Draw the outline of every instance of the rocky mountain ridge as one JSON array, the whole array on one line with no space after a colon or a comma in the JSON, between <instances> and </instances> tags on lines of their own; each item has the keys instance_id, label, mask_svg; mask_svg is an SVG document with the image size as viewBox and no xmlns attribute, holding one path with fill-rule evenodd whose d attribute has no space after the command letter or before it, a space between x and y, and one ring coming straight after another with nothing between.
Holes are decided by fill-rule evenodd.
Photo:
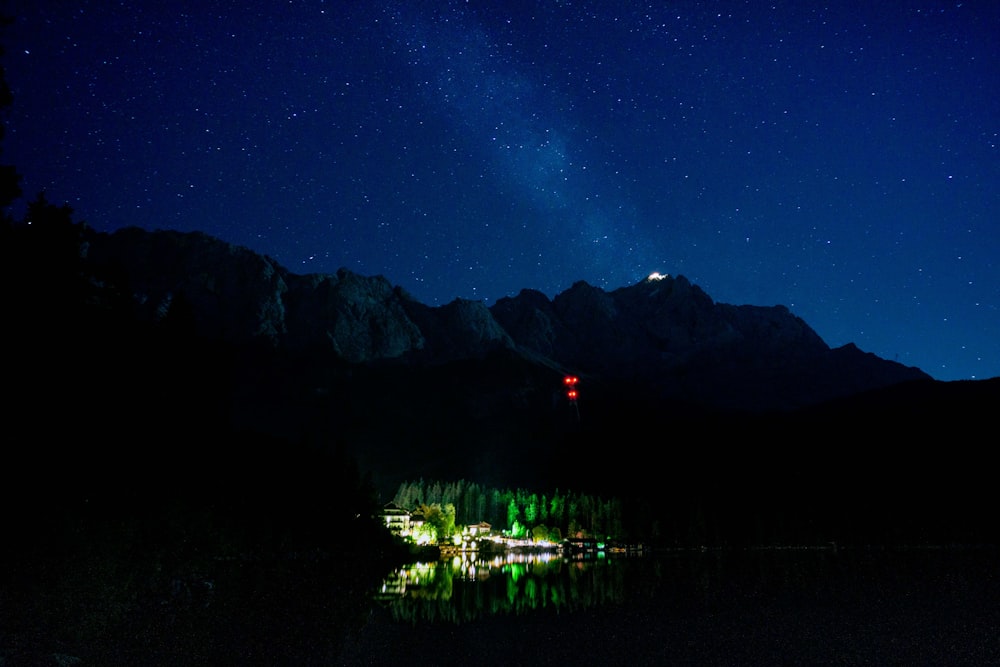
<instances>
[{"instance_id":1,"label":"rocky mountain ridge","mask_svg":"<svg viewBox=\"0 0 1000 667\"><path fill-rule=\"evenodd\" d=\"M342 268L335 274L293 274L270 258L202 234L127 228L111 234L92 233L86 241L86 261L125 277L139 317L156 324L173 311L186 311L196 335L236 343L326 354L346 364L389 364L431 366L455 361L480 359L502 350L548 367L621 383L668 398L682 398L713 406L753 410L790 409L910 380L930 378L922 371L864 353L852 345L831 349L806 323L783 307L739 306L718 303L684 277L657 276L608 292L581 281L551 299L530 288L492 305L459 299L440 307L426 306L381 276L364 277Z\"/></svg>"}]
</instances>

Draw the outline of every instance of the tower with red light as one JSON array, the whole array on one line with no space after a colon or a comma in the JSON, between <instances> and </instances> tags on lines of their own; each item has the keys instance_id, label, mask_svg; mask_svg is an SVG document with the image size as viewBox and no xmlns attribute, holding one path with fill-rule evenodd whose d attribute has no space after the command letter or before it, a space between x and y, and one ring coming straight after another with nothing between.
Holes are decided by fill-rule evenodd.
<instances>
[{"instance_id":1,"label":"tower with red light","mask_svg":"<svg viewBox=\"0 0 1000 667\"><path fill-rule=\"evenodd\" d=\"M577 387L579 380L578 376L566 375L563 380L567 398L574 411L578 421L580 420L579 407L577 401L579 394Z\"/></svg>"},{"instance_id":2,"label":"tower with red light","mask_svg":"<svg viewBox=\"0 0 1000 667\"><path fill-rule=\"evenodd\" d=\"M572 402L576 402L578 395L578 391L576 387L579 380L579 378L575 376L568 376L570 375L564 377L563 383L566 388L566 394L568 399Z\"/></svg>"}]
</instances>

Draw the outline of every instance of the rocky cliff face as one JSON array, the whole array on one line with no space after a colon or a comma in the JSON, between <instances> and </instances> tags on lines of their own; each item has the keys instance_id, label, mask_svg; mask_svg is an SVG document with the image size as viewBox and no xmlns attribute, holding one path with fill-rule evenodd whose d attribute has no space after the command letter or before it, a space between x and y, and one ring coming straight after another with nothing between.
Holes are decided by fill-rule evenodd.
<instances>
[{"instance_id":1,"label":"rocky cliff face","mask_svg":"<svg viewBox=\"0 0 1000 667\"><path fill-rule=\"evenodd\" d=\"M682 276L651 279L607 293L580 281L550 302L538 293L525 291L516 297L501 299L491 311L520 345L544 353L562 364L589 372L643 378L679 371L694 364L724 364L731 367L739 358L768 367L789 362L788 358L813 357L829 350L825 344L805 323L781 306L770 308L717 304L699 288Z\"/></svg>"},{"instance_id":2,"label":"rocky cliff face","mask_svg":"<svg viewBox=\"0 0 1000 667\"><path fill-rule=\"evenodd\" d=\"M222 242L201 233L150 232L130 227L111 235L91 234L86 244L86 261L104 275L113 275L126 282L138 316L147 321L162 321L172 309L190 309L196 334L208 338L244 343L265 339L276 340L286 332L286 272L271 260L243 248Z\"/></svg>"},{"instance_id":3,"label":"rocky cliff face","mask_svg":"<svg viewBox=\"0 0 1000 667\"><path fill-rule=\"evenodd\" d=\"M268 343L277 346L284 345L296 350L329 348L338 358L350 363L362 363L378 359L393 359L425 347L426 340L419 328L407 316L405 305L408 299L401 289L395 288L382 276L364 277L342 269L335 275L312 274L303 276L284 274L290 289L283 296L287 317L280 323L283 334L270 337Z\"/></svg>"},{"instance_id":4,"label":"rocky cliff face","mask_svg":"<svg viewBox=\"0 0 1000 667\"><path fill-rule=\"evenodd\" d=\"M639 391L656 396L744 410L794 408L862 390L928 376L920 371L861 353L854 346L832 351L806 323L782 306L765 307L716 303L703 291L683 277L664 277L645 280L609 293L581 282L550 301L537 292L524 291L516 297L499 300L490 311L521 347L537 351L575 372L615 379Z\"/></svg>"},{"instance_id":5,"label":"rocky cliff face","mask_svg":"<svg viewBox=\"0 0 1000 667\"><path fill-rule=\"evenodd\" d=\"M503 350L549 368L563 369L615 385L720 407L755 410L792 408L913 379L928 378L925 373L862 352L851 346L832 351L807 324L783 307L737 306L717 303L682 276L652 278L609 292L580 281L551 300L539 292L527 289L488 308L480 302L457 300L440 308L423 305L381 276L364 277L343 269L332 275L294 275L270 259L202 234L125 229L110 235L94 234L88 240L87 262L125 276L137 313L153 323L165 319L172 310L186 309L198 335L239 344L254 344L294 352L320 351L348 364L394 363L427 367L457 361L480 360Z\"/></svg>"}]
</instances>

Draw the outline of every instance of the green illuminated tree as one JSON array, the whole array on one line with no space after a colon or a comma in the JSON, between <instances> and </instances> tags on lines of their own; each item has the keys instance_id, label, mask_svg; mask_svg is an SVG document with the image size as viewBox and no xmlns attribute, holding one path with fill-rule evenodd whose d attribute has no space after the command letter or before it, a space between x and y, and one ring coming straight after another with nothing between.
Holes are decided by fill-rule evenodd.
<instances>
[{"instance_id":1,"label":"green illuminated tree","mask_svg":"<svg viewBox=\"0 0 1000 667\"><path fill-rule=\"evenodd\" d=\"M525 503L524 510L524 514L525 522L530 526L534 526L539 520L538 498L536 494L532 493L524 498Z\"/></svg>"},{"instance_id":2,"label":"green illuminated tree","mask_svg":"<svg viewBox=\"0 0 1000 667\"><path fill-rule=\"evenodd\" d=\"M552 531L548 527L543 524L535 525L531 530L531 533L533 541L542 541L551 540ZM554 530L558 532L558 528Z\"/></svg>"},{"instance_id":3,"label":"green illuminated tree","mask_svg":"<svg viewBox=\"0 0 1000 667\"><path fill-rule=\"evenodd\" d=\"M507 512L507 524L513 530L514 524L518 522L521 516L520 509L514 497L513 497L508 501Z\"/></svg>"},{"instance_id":4,"label":"green illuminated tree","mask_svg":"<svg viewBox=\"0 0 1000 667\"><path fill-rule=\"evenodd\" d=\"M455 508L453 504L449 503L442 505L439 503L433 503L429 505L421 505L420 510L424 517L425 525L429 526L435 539L439 542L445 541L452 537L455 533Z\"/></svg>"},{"instance_id":5,"label":"green illuminated tree","mask_svg":"<svg viewBox=\"0 0 1000 667\"><path fill-rule=\"evenodd\" d=\"M487 516L487 498L485 493L480 488L475 500L475 511L473 520L477 522L486 520Z\"/></svg>"},{"instance_id":6,"label":"green illuminated tree","mask_svg":"<svg viewBox=\"0 0 1000 667\"><path fill-rule=\"evenodd\" d=\"M556 526L565 526L564 518L565 508L565 501L563 496L562 496L557 489L550 501L549 514L549 523Z\"/></svg>"},{"instance_id":7,"label":"green illuminated tree","mask_svg":"<svg viewBox=\"0 0 1000 667\"><path fill-rule=\"evenodd\" d=\"M442 509L442 515L441 528L439 534L439 539L447 539L452 537L456 531L456 517L455 508L452 503L446 503Z\"/></svg>"}]
</instances>

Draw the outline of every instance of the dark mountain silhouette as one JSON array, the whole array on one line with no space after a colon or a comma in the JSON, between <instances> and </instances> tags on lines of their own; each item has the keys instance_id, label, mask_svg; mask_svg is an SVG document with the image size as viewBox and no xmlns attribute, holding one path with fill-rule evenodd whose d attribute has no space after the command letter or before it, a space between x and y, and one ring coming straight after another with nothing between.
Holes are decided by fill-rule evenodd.
<instances>
[{"instance_id":1,"label":"dark mountain silhouette","mask_svg":"<svg viewBox=\"0 0 1000 667\"><path fill-rule=\"evenodd\" d=\"M57 490L113 488L112 498L149 497L153 488L168 497L189 486L208 499L261 492L270 499L289 490L317 503L324 484L315 466L332 455L349 457L383 498L408 478L468 479L495 486L558 487L634 498L666 543L980 540L983 469L976 444L998 393L997 381L947 383L848 345L833 349L787 308L719 304L682 276L652 278L608 292L580 281L552 299L530 289L492 305L462 300L431 308L377 275L294 275L271 259L202 234L128 229L105 235L83 225L49 225L53 239L16 225L8 229L7 288L14 315L9 333L21 365L7 380L16 389L11 423L44 445L18 454ZM561 381L568 372L580 377L578 401L568 401ZM57 245L65 259L58 269L41 261ZM69 212L40 206L58 221Z\"/></svg>"},{"instance_id":2,"label":"dark mountain silhouette","mask_svg":"<svg viewBox=\"0 0 1000 667\"><path fill-rule=\"evenodd\" d=\"M832 351L808 325L785 308L718 304L684 277L655 277L609 293L580 281L551 300L537 291L525 290L488 308L480 302L457 300L442 307L427 307L381 277L363 277L343 269L334 275L294 275L270 259L198 233L150 232L132 228L111 235L91 234L87 240L87 263L106 271L112 267L128 280L140 318L153 325L164 319L177 299L183 299L197 335L233 344L253 344L294 353L313 350L349 364L371 365L377 363L424 368L454 361L480 360L499 352L517 355L530 363L613 381L628 382L664 397L687 399L707 406L751 410L791 409L912 379L930 379L924 372L866 354L850 344Z\"/></svg>"}]
</instances>

